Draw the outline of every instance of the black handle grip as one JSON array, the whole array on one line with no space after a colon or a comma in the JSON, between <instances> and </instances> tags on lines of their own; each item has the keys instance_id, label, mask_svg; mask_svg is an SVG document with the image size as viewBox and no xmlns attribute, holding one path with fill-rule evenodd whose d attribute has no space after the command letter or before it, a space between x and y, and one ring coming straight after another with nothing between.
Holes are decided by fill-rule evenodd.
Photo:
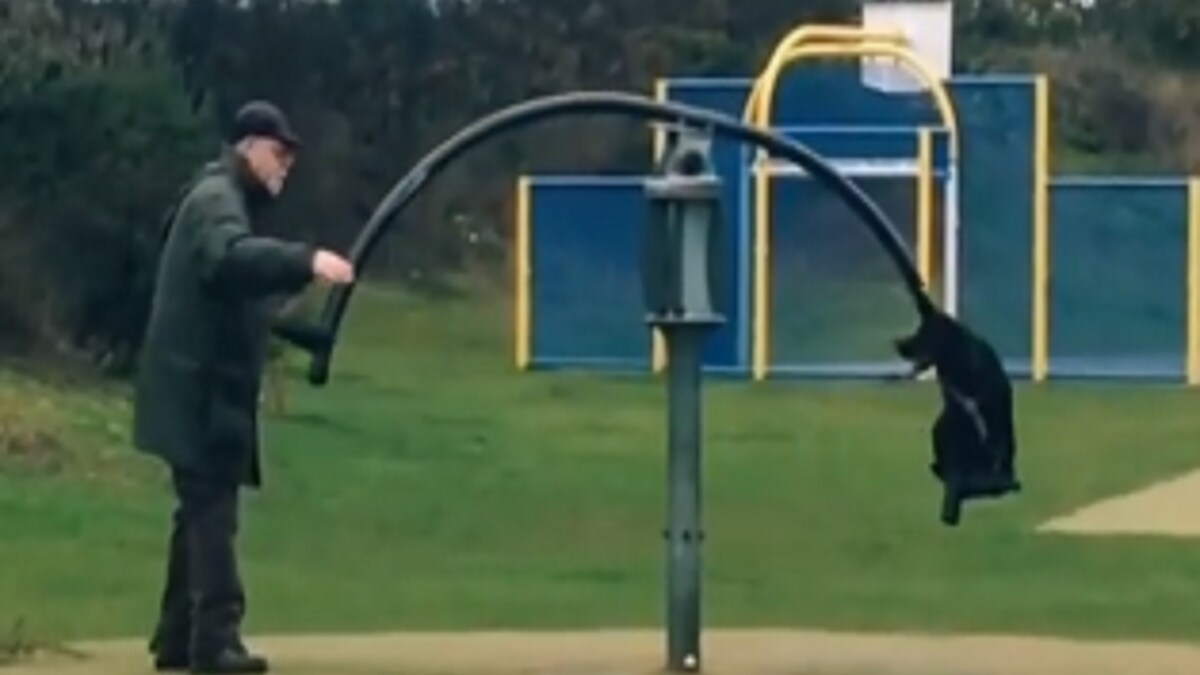
<instances>
[{"instance_id":1,"label":"black handle grip","mask_svg":"<svg viewBox=\"0 0 1200 675\"><path fill-rule=\"evenodd\" d=\"M291 344L309 353L312 357L309 370L308 379L311 384L319 386L327 383L330 367L333 335L331 330L324 326L312 324L297 320L280 320L273 325L272 330L276 335Z\"/></svg>"},{"instance_id":2,"label":"black handle grip","mask_svg":"<svg viewBox=\"0 0 1200 675\"><path fill-rule=\"evenodd\" d=\"M323 386L328 382L331 359L331 353L328 349L314 354L309 368L308 377L308 381L315 386Z\"/></svg>"}]
</instances>

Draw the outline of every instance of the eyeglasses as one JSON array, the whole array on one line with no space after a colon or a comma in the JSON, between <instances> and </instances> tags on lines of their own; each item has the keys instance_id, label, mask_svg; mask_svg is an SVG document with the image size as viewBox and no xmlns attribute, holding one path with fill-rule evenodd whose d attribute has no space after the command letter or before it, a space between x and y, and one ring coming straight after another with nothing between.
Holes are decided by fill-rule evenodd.
<instances>
[{"instance_id":1,"label":"eyeglasses","mask_svg":"<svg viewBox=\"0 0 1200 675\"><path fill-rule=\"evenodd\" d=\"M271 151L276 161L285 167L290 167L295 158L294 152L284 144L278 140L270 139Z\"/></svg>"}]
</instances>

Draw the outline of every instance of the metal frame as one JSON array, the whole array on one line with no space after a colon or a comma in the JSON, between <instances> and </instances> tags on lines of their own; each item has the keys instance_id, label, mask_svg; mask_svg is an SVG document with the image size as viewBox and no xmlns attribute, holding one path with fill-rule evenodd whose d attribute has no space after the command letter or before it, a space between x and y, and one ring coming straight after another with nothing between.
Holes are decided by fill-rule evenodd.
<instances>
[{"instance_id":1,"label":"metal frame","mask_svg":"<svg viewBox=\"0 0 1200 675\"><path fill-rule=\"evenodd\" d=\"M1031 355L1022 372L1036 382L1049 378L1050 276L1050 84L1045 75L957 75L930 88L941 109L954 113L947 87L1030 84L1035 91L1034 115L1031 313ZM763 112L773 93L773 80L792 62L828 58L860 58L880 55L908 66L898 36L875 32L864 39L862 28L806 27L792 33L779 44L767 70L758 78L687 78L659 79L654 86L657 99L667 101L670 86L731 88L750 92L746 113ZM770 188L763 189L773 169L754 171L750 184L740 183L746 193L742 207L760 212L747 214L754 226L754 232L745 231L741 288L754 290L751 302L741 308L748 316L731 317L739 322L738 351L743 354L743 341L749 342L752 374L760 379L766 374L763 361L769 341L770 318L762 305L768 287L762 277L769 267L760 263L769 249L769 238L763 242L765 220L761 212ZM534 313L531 222L531 176L522 176L517 179L514 324L516 367L526 369L537 365L532 350ZM957 312L961 290L958 152L959 133L956 118L945 130L931 129L928 133L951 133L952 160L945 171L944 272L944 304L950 312ZM1200 182L1190 183L1188 305L1188 381L1200 385L1200 225ZM661 373L667 365L662 340L656 331L650 336L651 370ZM895 173L895 167L880 163L840 163L849 174ZM932 199L927 188L920 191L917 220L920 227L929 228ZM916 254L923 279L931 279L934 266L931 248L921 243ZM927 164L926 131L919 131L917 164ZM738 367L706 367L706 371L737 376ZM927 243L937 234L923 228L918 241ZM654 136L656 158L661 150L662 134L656 129ZM770 125L769 115L749 115L760 122ZM573 177L536 177L538 183ZM644 364L629 362L629 368L644 371ZM613 359L612 368L620 369L625 360ZM597 367L597 363L579 361L582 367ZM776 368L780 375L794 368ZM931 177L944 178L935 168ZM824 365L810 370L829 371ZM546 367L566 366L547 362Z\"/></svg>"},{"instance_id":2,"label":"metal frame","mask_svg":"<svg viewBox=\"0 0 1200 675\"><path fill-rule=\"evenodd\" d=\"M950 133L950 167L957 166L960 128L954 106L947 87L906 44L903 34L898 31L875 31L846 27L805 26L790 33L779 42L767 66L754 83L743 115L747 122L766 128L772 126L775 92L785 68L802 62L826 58L856 59L871 58L891 59L923 84L932 96L940 114L942 126ZM767 377L770 357L770 281L768 272L770 244L770 182L765 172L756 172L754 195L755 263L754 272L754 322L752 360L752 377L760 381ZM948 314L956 315L958 302L958 249L957 178L952 172L947 185L947 206L952 210L946 224L946 271L944 305ZM756 154L760 162L768 158L761 150Z\"/></svg>"}]
</instances>

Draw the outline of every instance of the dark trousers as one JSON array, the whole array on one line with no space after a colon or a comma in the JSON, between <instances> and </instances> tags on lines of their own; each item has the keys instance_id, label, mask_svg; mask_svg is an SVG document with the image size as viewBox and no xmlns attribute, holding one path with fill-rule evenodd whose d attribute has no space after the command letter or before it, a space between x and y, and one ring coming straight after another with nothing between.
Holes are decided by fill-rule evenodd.
<instances>
[{"instance_id":1,"label":"dark trousers","mask_svg":"<svg viewBox=\"0 0 1200 675\"><path fill-rule=\"evenodd\" d=\"M238 527L239 485L234 482L172 469L172 481L177 501L170 538L166 581L161 600L160 619L154 642L159 651L185 652L189 650L205 653L240 644L239 631L245 607L245 596L238 569L235 546Z\"/></svg>"}]
</instances>

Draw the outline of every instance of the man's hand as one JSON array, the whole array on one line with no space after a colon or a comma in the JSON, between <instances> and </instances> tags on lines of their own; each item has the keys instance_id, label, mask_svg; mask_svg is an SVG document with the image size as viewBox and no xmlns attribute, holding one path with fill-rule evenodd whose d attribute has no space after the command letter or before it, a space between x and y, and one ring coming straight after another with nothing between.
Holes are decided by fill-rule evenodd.
<instances>
[{"instance_id":1,"label":"man's hand","mask_svg":"<svg viewBox=\"0 0 1200 675\"><path fill-rule=\"evenodd\" d=\"M312 266L314 275L319 279L335 284L348 284L354 281L355 276L353 266L347 260L335 253L325 250L318 250L313 258Z\"/></svg>"}]
</instances>

